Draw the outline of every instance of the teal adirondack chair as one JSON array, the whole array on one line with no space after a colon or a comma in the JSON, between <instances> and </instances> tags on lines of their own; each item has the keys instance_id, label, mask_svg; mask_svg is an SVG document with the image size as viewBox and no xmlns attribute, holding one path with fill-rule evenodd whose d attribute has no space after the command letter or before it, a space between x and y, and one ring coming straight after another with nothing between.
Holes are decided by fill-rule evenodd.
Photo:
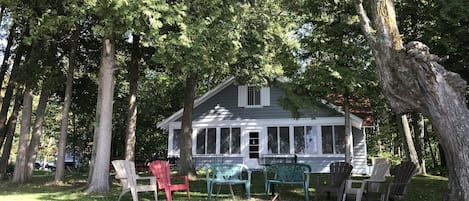
<instances>
[{"instance_id":1,"label":"teal adirondack chair","mask_svg":"<svg viewBox=\"0 0 469 201\"><path fill-rule=\"evenodd\" d=\"M211 200L211 196L214 184L220 185L219 186L216 196L220 193L221 185L225 184L229 186L232 197L234 201L234 193L232 187L233 184L243 184L245 187L245 195L248 199L250 196L251 176L251 172L246 165L242 164L228 164L222 163L224 164L206 164L206 175L208 196L208 200Z\"/></svg>"},{"instance_id":2,"label":"teal adirondack chair","mask_svg":"<svg viewBox=\"0 0 469 201\"><path fill-rule=\"evenodd\" d=\"M301 163L277 163L266 167L264 171L265 185L265 193L267 200L271 189L271 185L283 184L296 185L302 185L304 189L305 200L309 201L309 184L311 168L309 165Z\"/></svg>"}]
</instances>

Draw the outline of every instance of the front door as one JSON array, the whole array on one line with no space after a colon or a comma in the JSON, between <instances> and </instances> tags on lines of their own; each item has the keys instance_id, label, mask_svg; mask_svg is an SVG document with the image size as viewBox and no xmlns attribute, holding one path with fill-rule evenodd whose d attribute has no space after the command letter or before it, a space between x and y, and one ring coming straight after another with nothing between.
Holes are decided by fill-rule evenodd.
<instances>
[{"instance_id":1,"label":"front door","mask_svg":"<svg viewBox=\"0 0 469 201\"><path fill-rule=\"evenodd\" d=\"M245 160L246 165L251 169L256 169L260 168L259 166L258 159L260 156L260 132L258 131L248 131L248 141L249 139L248 146L248 154L246 159Z\"/></svg>"}]
</instances>

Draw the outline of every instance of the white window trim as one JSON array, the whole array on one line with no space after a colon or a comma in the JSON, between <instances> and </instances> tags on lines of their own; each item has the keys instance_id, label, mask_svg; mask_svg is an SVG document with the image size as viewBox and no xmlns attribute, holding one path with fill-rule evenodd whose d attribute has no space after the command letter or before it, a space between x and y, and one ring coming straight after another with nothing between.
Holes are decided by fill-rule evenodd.
<instances>
[{"instance_id":1,"label":"white window trim","mask_svg":"<svg viewBox=\"0 0 469 201\"><path fill-rule=\"evenodd\" d=\"M261 87L260 94L260 105L248 105L248 85L241 85L239 86L238 87L238 107L251 108L261 108L265 106L270 106L270 87Z\"/></svg>"}]
</instances>

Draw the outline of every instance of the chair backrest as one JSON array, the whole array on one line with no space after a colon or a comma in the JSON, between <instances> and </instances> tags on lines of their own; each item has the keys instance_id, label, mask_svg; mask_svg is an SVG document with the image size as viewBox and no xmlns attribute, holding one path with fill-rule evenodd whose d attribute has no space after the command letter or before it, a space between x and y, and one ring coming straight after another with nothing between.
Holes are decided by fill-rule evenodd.
<instances>
[{"instance_id":1,"label":"chair backrest","mask_svg":"<svg viewBox=\"0 0 469 201\"><path fill-rule=\"evenodd\" d=\"M211 174L207 173L207 177L212 179L223 180L240 180L242 179L242 175L243 169L247 169L248 168L241 164L208 164L207 167L207 172L210 168L212 170Z\"/></svg>"},{"instance_id":2,"label":"chair backrest","mask_svg":"<svg viewBox=\"0 0 469 201\"><path fill-rule=\"evenodd\" d=\"M402 196L405 194L406 190L407 184L410 183L411 178L415 172L416 166L413 162L409 161L403 161L398 167L395 173L393 181L391 183L390 195L395 196Z\"/></svg>"},{"instance_id":3,"label":"chair backrest","mask_svg":"<svg viewBox=\"0 0 469 201\"><path fill-rule=\"evenodd\" d=\"M308 174L304 174L311 172L311 168L309 165L300 163L278 163L274 164L270 165L272 166L268 166L266 171L273 171L275 174L274 179L277 180L284 182L301 182L306 180Z\"/></svg>"},{"instance_id":4,"label":"chair backrest","mask_svg":"<svg viewBox=\"0 0 469 201\"><path fill-rule=\"evenodd\" d=\"M330 164L330 177L331 185L334 186L338 187L342 185L343 181L344 182L350 177L353 166L346 162L334 162Z\"/></svg>"},{"instance_id":5,"label":"chair backrest","mask_svg":"<svg viewBox=\"0 0 469 201\"><path fill-rule=\"evenodd\" d=\"M157 178L158 188L159 189L163 189L171 185L170 172L170 165L168 162L159 160L154 160L156 161L152 161L149 165L149 167L153 175Z\"/></svg>"},{"instance_id":6,"label":"chair backrest","mask_svg":"<svg viewBox=\"0 0 469 201\"><path fill-rule=\"evenodd\" d=\"M384 162L378 163L373 166L373 170L371 176L370 175L370 180L375 181L383 181L385 180L385 176L389 170L389 169L391 165L389 162L385 161ZM370 183L368 187L368 191L374 192L378 192L380 185L380 183Z\"/></svg>"},{"instance_id":7,"label":"chair backrest","mask_svg":"<svg viewBox=\"0 0 469 201\"><path fill-rule=\"evenodd\" d=\"M136 182L135 178L136 176L135 165L133 161L125 160L115 160L111 162L113 166L116 171L116 178L120 179L122 186L123 189L127 189L133 186L136 186Z\"/></svg>"},{"instance_id":8,"label":"chair backrest","mask_svg":"<svg viewBox=\"0 0 469 201\"><path fill-rule=\"evenodd\" d=\"M375 164L373 167L372 173L370 177L370 180L384 180L385 178L385 176L391 165L389 162L380 162L382 163Z\"/></svg>"}]
</instances>

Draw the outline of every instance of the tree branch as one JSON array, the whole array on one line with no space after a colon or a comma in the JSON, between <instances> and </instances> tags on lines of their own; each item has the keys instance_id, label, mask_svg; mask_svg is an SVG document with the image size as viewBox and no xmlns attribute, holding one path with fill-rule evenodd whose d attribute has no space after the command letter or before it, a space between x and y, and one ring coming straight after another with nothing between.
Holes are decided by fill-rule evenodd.
<instances>
[{"instance_id":1,"label":"tree branch","mask_svg":"<svg viewBox=\"0 0 469 201\"><path fill-rule=\"evenodd\" d=\"M374 46L376 42L376 38L375 33L376 32L372 27L370 23L370 20L363 6L363 1L361 0L354 0L354 5L358 15L360 19L361 28L362 28L364 34L368 41L370 45Z\"/></svg>"}]
</instances>

